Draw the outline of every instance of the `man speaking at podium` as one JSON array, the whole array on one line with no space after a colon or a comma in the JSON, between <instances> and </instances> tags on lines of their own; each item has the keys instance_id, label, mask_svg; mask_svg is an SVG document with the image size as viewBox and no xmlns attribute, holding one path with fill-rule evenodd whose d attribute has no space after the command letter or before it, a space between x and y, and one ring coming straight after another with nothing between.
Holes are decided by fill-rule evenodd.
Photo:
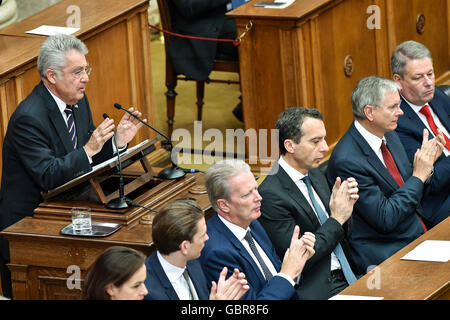
<instances>
[{"instance_id":1,"label":"man speaking at podium","mask_svg":"<svg viewBox=\"0 0 450 320\"><path fill-rule=\"evenodd\" d=\"M98 127L94 126L91 112L85 92L85 88L92 70L85 58L88 50L85 44L74 36L59 34L48 38L41 46L38 57L37 66L41 80L28 97L21 102L10 118L3 146L3 168L0 195L0 231L25 217L33 215L33 210L42 202L41 191L48 191L92 170L92 166L110 158L118 151L112 143L115 127L113 119L105 119ZM132 140L142 124L126 112L118 124L116 132L117 146L120 150L126 147L128 142ZM6 264L9 260L9 248L7 240L0 236L0 264L3 292L5 296L11 297L11 280ZM130 109L139 118L142 113Z\"/></svg>"}]
</instances>

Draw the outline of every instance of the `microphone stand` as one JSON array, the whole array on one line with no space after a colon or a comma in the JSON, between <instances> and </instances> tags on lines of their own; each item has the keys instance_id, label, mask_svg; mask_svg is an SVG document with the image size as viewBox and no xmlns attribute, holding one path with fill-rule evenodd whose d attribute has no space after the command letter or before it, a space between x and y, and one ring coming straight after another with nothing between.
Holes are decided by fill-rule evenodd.
<instances>
[{"instance_id":1,"label":"microphone stand","mask_svg":"<svg viewBox=\"0 0 450 320\"><path fill-rule=\"evenodd\" d=\"M129 207L128 203L132 200L127 199L124 194L124 183L123 176L121 159L119 149L117 144L117 140L115 132L113 137L115 146L116 146L117 154L119 169L119 197L111 200L106 204L106 207L110 209L120 209L129 208ZM103 116L105 119L109 116L105 113Z\"/></svg>"},{"instance_id":2,"label":"microphone stand","mask_svg":"<svg viewBox=\"0 0 450 320\"><path fill-rule=\"evenodd\" d=\"M173 162L171 157L172 166L164 169L158 174L158 178L166 180L176 179L183 178L186 174L185 170L179 167ZM167 150L171 152L173 148L173 145L170 139L164 134L147 123L142 120L127 109L123 108L120 104L114 102L114 107L121 110L125 111L143 124L151 129L157 133L161 136L167 140L163 142L163 146L164 145L168 146Z\"/></svg>"}]
</instances>

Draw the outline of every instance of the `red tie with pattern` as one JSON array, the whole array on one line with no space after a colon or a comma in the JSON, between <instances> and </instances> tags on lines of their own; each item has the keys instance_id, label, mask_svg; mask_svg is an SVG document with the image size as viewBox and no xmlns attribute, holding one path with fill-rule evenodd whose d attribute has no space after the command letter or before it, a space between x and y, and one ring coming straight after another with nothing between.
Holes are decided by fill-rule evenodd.
<instances>
[{"instance_id":1,"label":"red tie with pattern","mask_svg":"<svg viewBox=\"0 0 450 320\"><path fill-rule=\"evenodd\" d=\"M428 104L424 106L423 106L421 110L419 112L423 114L425 116L430 127L435 136L437 136L438 135L437 128L430 110ZM446 143L445 145L446 149L450 150L450 140L444 133L444 136Z\"/></svg>"},{"instance_id":2,"label":"red tie with pattern","mask_svg":"<svg viewBox=\"0 0 450 320\"><path fill-rule=\"evenodd\" d=\"M402 187L404 183L400 173L393 158L384 141L385 140L382 140L381 149L382 155L386 166L389 172L394 179L400 187ZM427 229L420 216L419 217L419 218L425 233Z\"/></svg>"}]
</instances>

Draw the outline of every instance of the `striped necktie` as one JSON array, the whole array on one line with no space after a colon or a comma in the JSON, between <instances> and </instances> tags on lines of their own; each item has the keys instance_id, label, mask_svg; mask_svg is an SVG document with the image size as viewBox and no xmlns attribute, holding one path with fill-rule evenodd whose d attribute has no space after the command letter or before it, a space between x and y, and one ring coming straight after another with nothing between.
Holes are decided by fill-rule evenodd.
<instances>
[{"instance_id":1,"label":"striped necktie","mask_svg":"<svg viewBox=\"0 0 450 320\"><path fill-rule=\"evenodd\" d=\"M75 150L77 146L77 137L72 108L74 106L68 105L66 105L66 107L64 111L66 115L68 129L74 148Z\"/></svg>"}]
</instances>

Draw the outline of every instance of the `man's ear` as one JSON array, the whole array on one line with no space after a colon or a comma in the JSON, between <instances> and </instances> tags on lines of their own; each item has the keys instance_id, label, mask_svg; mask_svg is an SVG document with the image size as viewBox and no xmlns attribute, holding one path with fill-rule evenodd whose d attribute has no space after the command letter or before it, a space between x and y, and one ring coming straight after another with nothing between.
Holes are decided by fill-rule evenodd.
<instances>
[{"instance_id":1,"label":"man's ear","mask_svg":"<svg viewBox=\"0 0 450 320\"><path fill-rule=\"evenodd\" d=\"M395 74L393 75L393 79L400 87L400 89L402 89L401 80L403 80L401 76L397 74Z\"/></svg>"},{"instance_id":2,"label":"man's ear","mask_svg":"<svg viewBox=\"0 0 450 320\"><path fill-rule=\"evenodd\" d=\"M366 105L363 110L364 113L366 117L366 119L372 122L374 118L374 111L375 107L368 105Z\"/></svg>"},{"instance_id":3,"label":"man's ear","mask_svg":"<svg viewBox=\"0 0 450 320\"><path fill-rule=\"evenodd\" d=\"M287 152L292 154L293 152L294 154L294 141L291 139L285 139L284 142L284 146Z\"/></svg>"},{"instance_id":4,"label":"man's ear","mask_svg":"<svg viewBox=\"0 0 450 320\"><path fill-rule=\"evenodd\" d=\"M55 84L57 79L57 75L55 71L51 69L47 68L49 69L46 69L45 74L47 79L51 84Z\"/></svg>"},{"instance_id":5,"label":"man's ear","mask_svg":"<svg viewBox=\"0 0 450 320\"><path fill-rule=\"evenodd\" d=\"M229 211L228 201L224 199L218 199L217 201L217 205L220 210L220 211L228 213Z\"/></svg>"},{"instance_id":6,"label":"man's ear","mask_svg":"<svg viewBox=\"0 0 450 320\"><path fill-rule=\"evenodd\" d=\"M187 240L183 240L179 246L179 248L181 252L183 255L187 255L190 242Z\"/></svg>"}]
</instances>

